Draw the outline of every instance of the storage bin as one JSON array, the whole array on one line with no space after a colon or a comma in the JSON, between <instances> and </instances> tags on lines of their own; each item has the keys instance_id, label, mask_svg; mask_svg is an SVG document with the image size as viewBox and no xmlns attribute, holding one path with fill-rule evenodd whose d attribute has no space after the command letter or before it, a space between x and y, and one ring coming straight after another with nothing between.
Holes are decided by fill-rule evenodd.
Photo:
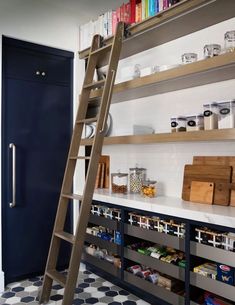
<instances>
[{"instance_id":1,"label":"storage bin","mask_svg":"<svg viewBox=\"0 0 235 305\"><path fill-rule=\"evenodd\" d=\"M221 46L218 44L208 44L204 46L204 59L209 58L220 55L221 51Z\"/></svg>"},{"instance_id":2,"label":"storage bin","mask_svg":"<svg viewBox=\"0 0 235 305\"><path fill-rule=\"evenodd\" d=\"M171 131L174 132L179 132L186 131L186 117L182 116L177 116L179 117L172 117L171 120Z\"/></svg>"},{"instance_id":3,"label":"storage bin","mask_svg":"<svg viewBox=\"0 0 235 305\"><path fill-rule=\"evenodd\" d=\"M198 114L196 115L191 115L187 116L187 123L186 130L189 131L194 131L203 130L204 128L204 118L203 114Z\"/></svg>"},{"instance_id":4,"label":"storage bin","mask_svg":"<svg viewBox=\"0 0 235 305\"><path fill-rule=\"evenodd\" d=\"M204 111L204 128L205 130L218 129L218 105L217 103L213 103L211 104L207 104L203 105Z\"/></svg>"},{"instance_id":5,"label":"storage bin","mask_svg":"<svg viewBox=\"0 0 235 305\"><path fill-rule=\"evenodd\" d=\"M224 45L226 52L231 52L235 51L235 30L231 30L233 31L227 31L224 36Z\"/></svg>"},{"instance_id":6,"label":"storage bin","mask_svg":"<svg viewBox=\"0 0 235 305\"><path fill-rule=\"evenodd\" d=\"M218 125L219 129L232 128L234 128L235 126L235 100L230 100L232 101L226 101L218 103L219 111L218 121Z\"/></svg>"}]
</instances>

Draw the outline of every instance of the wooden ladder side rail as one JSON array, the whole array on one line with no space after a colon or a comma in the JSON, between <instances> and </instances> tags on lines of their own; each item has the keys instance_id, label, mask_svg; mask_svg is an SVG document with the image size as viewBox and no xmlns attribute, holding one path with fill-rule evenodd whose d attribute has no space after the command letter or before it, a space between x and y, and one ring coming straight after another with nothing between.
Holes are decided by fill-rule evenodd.
<instances>
[{"instance_id":1,"label":"wooden ladder side rail","mask_svg":"<svg viewBox=\"0 0 235 305\"><path fill-rule=\"evenodd\" d=\"M122 39L124 31L124 23L119 23L117 29L117 33L114 39L110 55L108 72L106 78L102 95L94 140L92 147L90 159L81 204L80 216L78 222L75 237L68 233L58 234L58 232L63 232L68 206L69 198L62 195L71 193L76 163L76 158L70 158L78 155L84 123L78 123L78 121L83 121L87 115L88 104L91 88L85 88L86 85L92 83L94 74L97 64L97 56L102 38L97 34L93 39L92 46L89 58L78 110L70 147L63 183L51 242L41 294L40 293L39 303L45 303L49 301L53 280L54 279L65 286L63 305L68 305L72 304L74 292L78 275L86 229L89 217L91 204L95 185L95 181L98 167L99 158L101 154L104 136L104 132L110 105L117 67L122 45ZM72 250L67 279L62 279L60 275L56 270L56 266L61 242L61 235L67 235L64 239L72 243ZM96 55L91 55L93 51Z\"/></svg>"}]
</instances>

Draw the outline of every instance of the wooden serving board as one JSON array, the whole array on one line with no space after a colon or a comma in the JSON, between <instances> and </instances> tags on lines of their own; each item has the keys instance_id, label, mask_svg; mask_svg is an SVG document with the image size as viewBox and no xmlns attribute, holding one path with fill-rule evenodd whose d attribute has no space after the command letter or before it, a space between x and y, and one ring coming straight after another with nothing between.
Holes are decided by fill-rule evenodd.
<instances>
[{"instance_id":1,"label":"wooden serving board","mask_svg":"<svg viewBox=\"0 0 235 305\"><path fill-rule=\"evenodd\" d=\"M214 187L214 183L210 182L204 182L196 181L192 181L191 184L190 197L190 201L195 202L207 204L211 204L213 203Z\"/></svg>"},{"instance_id":2,"label":"wooden serving board","mask_svg":"<svg viewBox=\"0 0 235 305\"><path fill-rule=\"evenodd\" d=\"M198 165L223 165L232 166L232 183L235 183L235 156L194 156L193 159L193 164ZM230 200L230 204L231 206L235 206L235 191L233 190L231 191Z\"/></svg>"},{"instance_id":3,"label":"wooden serving board","mask_svg":"<svg viewBox=\"0 0 235 305\"><path fill-rule=\"evenodd\" d=\"M214 191L214 197L213 204L224 205L228 205L230 198L230 189L226 187L220 187L220 183L224 185L231 183L232 168L231 166L215 165L185 165L184 174L183 188L182 193L182 199L188 201L190 200L191 182L193 181L208 182L212 182L215 184Z\"/></svg>"}]
</instances>

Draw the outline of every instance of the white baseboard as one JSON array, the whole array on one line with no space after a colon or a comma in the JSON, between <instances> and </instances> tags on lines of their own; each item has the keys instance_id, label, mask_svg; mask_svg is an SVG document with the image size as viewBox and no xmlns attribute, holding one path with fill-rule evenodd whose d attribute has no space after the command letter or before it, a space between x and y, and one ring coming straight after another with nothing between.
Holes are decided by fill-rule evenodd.
<instances>
[{"instance_id":1,"label":"white baseboard","mask_svg":"<svg viewBox=\"0 0 235 305\"><path fill-rule=\"evenodd\" d=\"M0 271L0 293L4 292L4 272Z\"/></svg>"}]
</instances>

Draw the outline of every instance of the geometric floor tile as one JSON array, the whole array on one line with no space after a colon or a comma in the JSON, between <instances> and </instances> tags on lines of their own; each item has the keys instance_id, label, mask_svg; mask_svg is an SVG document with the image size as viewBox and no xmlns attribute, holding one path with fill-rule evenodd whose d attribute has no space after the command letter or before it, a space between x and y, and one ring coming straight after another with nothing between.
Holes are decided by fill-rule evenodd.
<instances>
[{"instance_id":1,"label":"geometric floor tile","mask_svg":"<svg viewBox=\"0 0 235 305\"><path fill-rule=\"evenodd\" d=\"M150 304L138 298L138 297L98 276L85 269L85 265L81 264L79 275L74 297L73 305L89 305L93 304L98 305L150 305ZM9 284L4 293L0 294L0 305L34 305L38 304L37 299L38 292L42 284L42 277L35 277L27 280ZM61 305L64 291L63 287L54 282L53 285L49 305Z\"/></svg>"}]
</instances>

